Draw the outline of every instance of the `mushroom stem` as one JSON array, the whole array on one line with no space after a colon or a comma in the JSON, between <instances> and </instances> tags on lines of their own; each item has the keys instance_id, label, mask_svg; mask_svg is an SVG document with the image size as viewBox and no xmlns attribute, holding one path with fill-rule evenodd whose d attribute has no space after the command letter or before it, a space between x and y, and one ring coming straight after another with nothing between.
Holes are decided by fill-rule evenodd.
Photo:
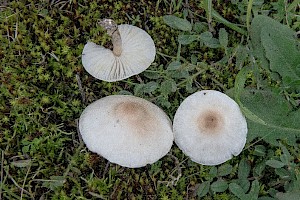
<instances>
[{"instance_id":1,"label":"mushroom stem","mask_svg":"<svg viewBox=\"0 0 300 200\"><path fill-rule=\"evenodd\" d=\"M99 21L99 25L104 28L105 28L109 36L110 35L112 37L113 51L114 55L119 56L121 55L122 51L122 42L120 34L118 28L117 24L111 19L104 19Z\"/></svg>"}]
</instances>

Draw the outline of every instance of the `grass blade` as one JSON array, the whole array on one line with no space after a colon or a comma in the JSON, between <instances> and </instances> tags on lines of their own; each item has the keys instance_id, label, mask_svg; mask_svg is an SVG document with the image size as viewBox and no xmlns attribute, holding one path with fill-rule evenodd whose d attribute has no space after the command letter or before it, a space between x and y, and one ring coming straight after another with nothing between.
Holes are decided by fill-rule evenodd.
<instances>
[{"instance_id":1,"label":"grass blade","mask_svg":"<svg viewBox=\"0 0 300 200\"><path fill-rule=\"evenodd\" d=\"M246 22L248 32L250 28L250 21L252 8L253 4L253 0L249 0L247 7Z\"/></svg>"},{"instance_id":2,"label":"grass blade","mask_svg":"<svg viewBox=\"0 0 300 200\"><path fill-rule=\"evenodd\" d=\"M217 21L220 23L224 24L225 25L233 30L234 30L244 35L247 35L247 31L246 31L243 29L237 26L237 25L230 22L225 19L217 12L213 9L212 10L212 17Z\"/></svg>"},{"instance_id":3,"label":"grass blade","mask_svg":"<svg viewBox=\"0 0 300 200\"><path fill-rule=\"evenodd\" d=\"M287 7L286 11L288 12L292 11L292 10L297 8L298 4L300 4L300 0L295 0Z\"/></svg>"},{"instance_id":4,"label":"grass blade","mask_svg":"<svg viewBox=\"0 0 300 200\"><path fill-rule=\"evenodd\" d=\"M210 25L212 21L212 0L205 0L204 3L204 8L206 12L207 16L207 20Z\"/></svg>"}]
</instances>

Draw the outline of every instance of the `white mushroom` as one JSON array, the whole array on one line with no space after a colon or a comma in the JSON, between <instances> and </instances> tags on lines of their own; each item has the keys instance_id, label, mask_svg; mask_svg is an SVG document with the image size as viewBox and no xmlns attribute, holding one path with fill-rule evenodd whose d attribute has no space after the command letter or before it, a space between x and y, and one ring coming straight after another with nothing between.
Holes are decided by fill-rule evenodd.
<instances>
[{"instance_id":1,"label":"white mushroom","mask_svg":"<svg viewBox=\"0 0 300 200\"><path fill-rule=\"evenodd\" d=\"M247 124L245 118L241 112L237 103L226 95L220 92L212 90L204 90L195 93L186 98L179 107L174 117L173 125L173 129L175 137L175 142L181 150L195 162L205 165L218 165L232 158L232 155L238 155L242 150L246 142L247 128Z\"/></svg>"},{"instance_id":2,"label":"white mushroom","mask_svg":"<svg viewBox=\"0 0 300 200\"><path fill-rule=\"evenodd\" d=\"M105 28L110 36L112 37L113 51L98 45L92 42L88 42L83 49L82 58L82 63L87 72L96 78L102 80L111 82L121 80L140 73L148 68L155 58L156 51L154 43L150 35L143 30L135 26L124 24L118 26L112 19L105 19L100 22L101 26Z\"/></svg>"},{"instance_id":3,"label":"white mushroom","mask_svg":"<svg viewBox=\"0 0 300 200\"><path fill-rule=\"evenodd\" d=\"M111 95L98 100L86 107L80 117L79 124L79 130L85 143L89 150L99 154L111 162L116 163L122 166L133 168L145 166L145 165L154 163L168 153L171 148L174 139L171 122L167 115L159 107L148 101L137 97L125 95Z\"/></svg>"}]
</instances>

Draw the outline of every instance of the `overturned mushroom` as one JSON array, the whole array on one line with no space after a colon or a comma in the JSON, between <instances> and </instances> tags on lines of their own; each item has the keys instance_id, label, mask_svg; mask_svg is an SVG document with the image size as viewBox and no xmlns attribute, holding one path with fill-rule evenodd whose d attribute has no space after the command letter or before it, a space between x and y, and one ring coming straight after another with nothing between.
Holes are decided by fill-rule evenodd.
<instances>
[{"instance_id":1,"label":"overturned mushroom","mask_svg":"<svg viewBox=\"0 0 300 200\"><path fill-rule=\"evenodd\" d=\"M143 30L135 26L124 24L118 26L112 19L103 19L99 24L108 31L106 32L112 37L113 50L107 49L92 42L88 42L83 49L82 58L82 63L87 72L96 78L102 80L111 82L121 80L140 73L149 67L154 60L156 52L154 43L150 35Z\"/></svg>"},{"instance_id":2,"label":"overturned mushroom","mask_svg":"<svg viewBox=\"0 0 300 200\"><path fill-rule=\"evenodd\" d=\"M116 163L122 166L134 168L143 166L154 163L168 153L171 148L174 139L171 122L167 115L158 107L152 103L146 100L137 97L125 95L112 95L98 100L87 107L86 107L80 117L79 124L79 130L85 143L89 150L99 154L113 163Z\"/></svg>"},{"instance_id":3,"label":"overturned mushroom","mask_svg":"<svg viewBox=\"0 0 300 200\"><path fill-rule=\"evenodd\" d=\"M245 118L241 112L237 103L226 95L220 92L212 90L204 90L195 93L186 98L179 107L174 117L173 125L173 129L175 137L175 142L181 150L195 162L205 165L218 165L232 158L232 155L238 155L242 150L246 142L247 128L247 124Z\"/></svg>"}]
</instances>

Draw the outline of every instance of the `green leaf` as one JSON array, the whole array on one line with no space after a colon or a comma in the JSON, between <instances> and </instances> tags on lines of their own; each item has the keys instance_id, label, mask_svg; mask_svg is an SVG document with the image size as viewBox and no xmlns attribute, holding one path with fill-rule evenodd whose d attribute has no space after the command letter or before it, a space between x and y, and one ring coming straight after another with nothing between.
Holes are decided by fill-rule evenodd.
<instances>
[{"instance_id":1,"label":"green leaf","mask_svg":"<svg viewBox=\"0 0 300 200\"><path fill-rule=\"evenodd\" d=\"M193 93L198 89L195 87L193 87L193 82L194 82L192 78L187 78L187 80L185 84L185 88L187 92L191 94L192 93Z\"/></svg>"},{"instance_id":2,"label":"green leaf","mask_svg":"<svg viewBox=\"0 0 300 200\"><path fill-rule=\"evenodd\" d=\"M275 173L279 176L281 176L279 177L284 180L288 180L292 177L291 176L290 172L283 168L277 168L276 170L275 168Z\"/></svg>"},{"instance_id":3,"label":"green leaf","mask_svg":"<svg viewBox=\"0 0 300 200\"><path fill-rule=\"evenodd\" d=\"M284 153L280 156L280 160L286 165L289 165L291 160L293 160L293 158L287 149L283 144L280 144L281 148L283 152Z\"/></svg>"},{"instance_id":4,"label":"green leaf","mask_svg":"<svg viewBox=\"0 0 300 200\"><path fill-rule=\"evenodd\" d=\"M214 192L225 192L223 191L227 190L228 186L228 183L226 181L222 180L218 180L214 182L211 184L211 190Z\"/></svg>"},{"instance_id":5,"label":"green leaf","mask_svg":"<svg viewBox=\"0 0 300 200\"><path fill-rule=\"evenodd\" d=\"M300 0L295 0L289 4L288 7L289 8L285 8L285 12L291 12L293 9L297 8L297 7L300 2Z\"/></svg>"},{"instance_id":6,"label":"green leaf","mask_svg":"<svg viewBox=\"0 0 300 200\"><path fill-rule=\"evenodd\" d=\"M249 176L251 168L248 162L244 159L242 159L239 164L238 169L238 178L241 179L245 179Z\"/></svg>"},{"instance_id":7,"label":"green leaf","mask_svg":"<svg viewBox=\"0 0 300 200\"><path fill-rule=\"evenodd\" d=\"M118 92L118 95L134 95L132 93L126 90L122 90Z\"/></svg>"},{"instance_id":8,"label":"green leaf","mask_svg":"<svg viewBox=\"0 0 300 200\"><path fill-rule=\"evenodd\" d=\"M144 93L151 93L155 91L159 86L160 85L156 82L152 81L149 82L144 85Z\"/></svg>"},{"instance_id":9,"label":"green leaf","mask_svg":"<svg viewBox=\"0 0 300 200\"><path fill-rule=\"evenodd\" d=\"M224 18L217 12L212 8L211 10L212 14L212 17L217 21L220 23L222 23L228 27L244 35L248 34L247 33L244 29L240 28L239 26L228 21Z\"/></svg>"},{"instance_id":10,"label":"green leaf","mask_svg":"<svg viewBox=\"0 0 300 200\"><path fill-rule=\"evenodd\" d=\"M213 166L212 166L209 173L212 179L216 177L217 177L217 173L218 173L217 167Z\"/></svg>"},{"instance_id":11,"label":"green leaf","mask_svg":"<svg viewBox=\"0 0 300 200\"><path fill-rule=\"evenodd\" d=\"M166 15L162 17L164 18L163 19L166 24L171 27L175 29L181 30L184 31L190 31L192 30L192 26L190 22L185 19L180 18L172 15Z\"/></svg>"},{"instance_id":12,"label":"green leaf","mask_svg":"<svg viewBox=\"0 0 300 200\"><path fill-rule=\"evenodd\" d=\"M265 161L263 161L255 165L254 169L253 170L258 176L262 176L264 174L262 172L264 171L266 164L265 166Z\"/></svg>"},{"instance_id":13,"label":"green leaf","mask_svg":"<svg viewBox=\"0 0 300 200\"><path fill-rule=\"evenodd\" d=\"M197 65L198 58L197 57L195 54L192 54L191 57L191 61L190 61L193 65Z\"/></svg>"},{"instance_id":14,"label":"green leaf","mask_svg":"<svg viewBox=\"0 0 300 200\"><path fill-rule=\"evenodd\" d=\"M201 183L198 188L197 191L197 193L198 197L202 197L206 195L209 191L210 186L210 182L208 181L204 181L206 182Z\"/></svg>"},{"instance_id":15,"label":"green leaf","mask_svg":"<svg viewBox=\"0 0 300 200\"><path fill-rule=\"evenodd\" d=\"M244 115L249 119L254 122L264 125L266 125L266 122L265 122L260 118L252 112L245 106L243 104L240 99L241 98L241 94L244 90L244 86L246 81L246 78L248 74L250 71L250 69L246 67L245 67L240 70L236 77L234 89L234 94L235 98L241 109Z\"/></svg>"},{"instance_id":16,"label":"green leaf","mask_svg":"<svg viewBox=\"0 0 300 200\"><path fill-rule=\"evenodd\" d=\"M208 31L201 33L199 37L200 37L200 39L204 42L209 42L213 37L212 33Z\"/></svg>"},{"instance_id":17,"label":"green leaf","mask_svg":"<svg viewBox=\"0 0 300 200\"><path fill-rule=\"evenodd\" d=\"M254 150L253 154L259 156L265 156L265 152L266 150L265 146L261 145L256 145Z\"/></svg>"},{"instance_id":18,"label":"green leaf","mask_svg":"<svg viewBox=\"0 0 300 200\"><path fill-rule=\"evenodd\" d=\"M167 96L171 93L175 92L177 90L177 86L176 83L172 78L171 80L167 80L162 82L160 88L161 93L165 96Z\"/></svg>"},{"instance_id":19,"label":"green leaf","mask_svg":"<svg viewBox=\"0 0 300 200\"><path fill-rule=\"evenodd\" d=\"M157 98L157 103L163 107L168 108L172 107L171 106L171 104L168 100L168 98L162 95Z\"/></svg>"},{"instance_id":20,"label":"green leaf","mask_svg":"<svg viewBox=\"0 0 300 200\"><path fill-rule=\"evenodd\" d=\"M285 164L280 161L276 160L267 160L266 162L266 166L267 165L274 168L279 168L284 167Z\"/></svg>"},{"instance_id":21,"label":"green leaf","mask_svg":"<svg viewBox=\"0 0 300 200\"><path fill-rule=\"evenodd\" d=\"M159 79L161 76L159 72L160 71L144 71L143 74L144 76L150 79Z\"/></svg>"},{"instance_id":22,"label":"green leaf","mask_svg":"<svg viewBox=\"0 0 300 200\"><path fill-rule=\"evenodd\" d=\"M276 200L276 199L271 197L265 196L261 196L263 197L259 197L258 200Z\"/></svg>"},{"instance_id":23,"label":"green leaf","mask_svg":"<svg viewBox=\"0 0 300 200\"><path fill-rule=\"evenodd\" d=\"M180 68L181 64L181 62L177 61L173 61L168 65L167 70L176 70Z\"/></svg>"},{"instance_id":24,"label":"green leaf","mask_svg":"<svg viewBox=\"0 0 300 200\"><path fill-rule=\"evenodd\" d=\"M199 39L203 42L204 42L205 45L211 48L216 48L220 47L220 44L218 39L214 38L213 37L212 33L208 31L201 33L199 37Z\"/></svg>"},{"instance_id":25,"label":"green leaf","mask_svg":"<svg viewBox=\"0 0 300 200\"><path fill-rule=\"evenodd\" d=\"M204 31L205 30L207 30L207 25L201 22L196 22L194 25L193 30L198 33L200 33Z\"/></svg>"},{"instance_id":26,"label":"green leaf","mask_svg":"<svg viewBox=\"0 0 300 200\"><path fill-rule=\"evenodd\" d=\"M245 46L241 45L238 45L236 49L236 53L235 57L236 59L236 67L237 65L238 69L241 69L244 65L244 64L246 61L248 56L248 52Z\"/></svg>"},{"instance_id":27,"label":"green leaf","mask_svg":"<svg viewBox=\"0 0 300 200\"><path fill-rule=\"evenodd\" d=\"M260 23L259 19L256 17L253 18L250 28L249 33L251 39L251 43L250 43L253 50L253 54L257 59L258 57L259 64L262 68L267 69L269 69L269 63L265 55L265 51L263 46L262 43L261 36L260 34L264 25L263 23Z\"/></svg>"},{"instance_id":28,"label":"green leaf","mask_svg":"<svg viewBox=\"0 0 300 200\"><path fill-rule=\"evenodd\" d=\"M230 174L233 168L230 164L225 164L221 165L218 169L218 176L225 176Z\"/></svg>"},{"instance_id":29,"label":"green leaf","mask_svg":"<svg viewBox=\"0 0 300 200\"><path fill-rule=\"evenodd\" d=\"M208 41L204 42L205 45L211 48L219 48L220 46L219 40L215 38L212 38Z\"/></svg>"},{"instance_id":30,"label":"green leaf","mask_svg":"<svg viewBox=\"0 0 300 200\"><path fill-rule=\"evenodd\" d=\"M229 186L229 190L236 196L241 199L245 199L246 197L246 196L243 190L238 184L234 183L230 183Z\"/></svg>"},{"instance_id":31,"label":"green leaf","mask_svg":"<svg viewBox=\"0 0 300 200\"><path fill-rule=\"evenodd\" d=\"M249 0L247 6L246 21L247 28L249 31L250 27L250 21L252 14L251 9L252 11L253 0Z\"/></svg>"},{"instance_id":32,"label":"green leaf","mask_svg":"<svg viewBox=\"0 0 300 200\"><path fill-rule=\"evenodd\" d=\"M300 81L300 72L299 68L300 58L300 51L297 49L300 44L292 37L286 37L279 35L275 30L271 31L268 29L263 28L261 33L262 41L264 47L266 52L266 56L270 63L270 68L273 72L277 72L283 77L283 81L288 85L296 81Z\"/></svg>"},{"instance_id":33,"label":"green leaf","mask_svg":"<svg viewBox=\"0 0 300 200\"><path fill-rule=\"evenodd\" d=\"M260 188L258 180L254 180L251 185L251 188L249 193L248 193L251 198L251 199L255 200L257 199L259 194Z\"/></svg>"},{"instance_id":34,"label":"green leaf","mask_svg":"<svg viewBox=\"0 0 300 200\"><path fill-rule=\"evenodd\" d=\"M158 88L159 84L157 82L151 81L149 83L143 84L137 84L134 89L134 94L137 96L139 96L146 93L147 94L148 92L148 94L153 92Z\"/></svg>"},{"instance_id":35,"label":"green leaf","mask_svg":"<svg viewBox=\"0 0 300 200\"><path fill-rule=\"evenodd\" d=\"M255 137L261 137L267 142L276 145L278 145L277 139L281 139L286 140L288 144L293 145L296 141L296 135L300 135L300 109L294 111L293 108L286 99L282 96L270 90L257 90L245 89L241 95L240 104L243 112L245 107L249 111L244 113L249 120L248 122L248 141L252 141ZM251 117L255 115L255 118Z\"/></svg>"},{"instance_id":36,"label":"green leaf","mask_svg":"<svg viewBox=\"0 0 300 200\"><path fill-rule=\"evenodd\" d=\"M204 8L206 12L207 18L208 23L211 23L212 19L212 0L204 0Z\"/></svg>"},{"instance_id":37,"label":"green leaf","mask_svg":"<svg viewBox=\"0 0 300 200\"><path fill-rule=\"evenodd\" d=\"M261 15L257 15L252 21L250 32L251 39L253 43L254 55L260 59L264 65L268 65L266 58L269 62L269 69L280 74L283 79L285 85L289 85L295 81L300 80L300 72L299 68L300 58L300 48L299 50L300 42L295 38L296 32L286 26L269 17Z\"/></svg>"},{"instance_id":38,"label":"green leaf","mask_svg":"<svg viewBox=\"0 0 300 200\"><path fill-rule=\"evenodd\" d=\"M250 186L250 181L248 179L244 178L242 179L238 179L236 183L239 184L245 193L249 190Z\"/></svg>"},{"instance_id":39,"label":"green leaf","mask_svg":"<svg viewBox=\"0 0 300 200\"><path fill-rule=\"evenodd\" d=\"M194 41L198 39L200 37L197 35L179 35L178 38L178 42L184 45L186 45L190 44Z\"/></svg>"},{"instance_id":40,"label":"green leaf","mask_svg":"<svg viewBox=\"0 0 300 200\"><path fill-rule=\"evenodd\" d=\"M228 42L228 35L227 31L223 28L221 28L219 32L219 42L220 44L223 48L227 48Z\"/></svg>"},{"instance_id":41,"label":"green leaf","mask_svg":"<svg viewBox=\"0 0 300 200\"><path fill-rule=\"evenodd\" d=\"M299 189L298 191L287 192L285 193L280 192L276 194L276 196L278 199L279 200L299 200L300 193Z\"/></svg>"},{"instance_id":42,"label":"green leaf","mask_svg":"<svg viewBox=\"0 0 300 200\"><path fill-rule=\"evenodd\" d=\"M249 132L247 137L248 141L252 141L255 137L262 137L265 141L275 145L278 145L277 139L282 139L287 140L288 143L292 145L296 142L295 134L300 134L300 109L294 110L286 99L282 96L272 91L267 89L263 90L245 89L244 87L248 73L250 72L250 68L244 67L240 71L236 77L234 91L234 95L235 99L239 105L243 113L248 119L248 128Z\"/></svg>"},{"instance_id":43,"label":"green leaf","mask_svg":"<svg viewBox=\"0 0 300 200\"><path fill-rule=\"evenodd\" d=\"M275 197L276 195L277 192L278 194L278 190L274 189L275 188L270 188L268 192L269 192L270 196ZM277 198L276 197L276 199L277 199Z\"/></svg>"},{"instance_id":44,"label":"green leaf","mask_svg":"<svg viewBox=\"0 0 300 200\"><path fill-rule=\"evenodd\" d=\"M135 96L139 96L143 94L144 84L137 84L136 86L135 84L134 90L134 94Z\"/></svg>"}]
</instances>

